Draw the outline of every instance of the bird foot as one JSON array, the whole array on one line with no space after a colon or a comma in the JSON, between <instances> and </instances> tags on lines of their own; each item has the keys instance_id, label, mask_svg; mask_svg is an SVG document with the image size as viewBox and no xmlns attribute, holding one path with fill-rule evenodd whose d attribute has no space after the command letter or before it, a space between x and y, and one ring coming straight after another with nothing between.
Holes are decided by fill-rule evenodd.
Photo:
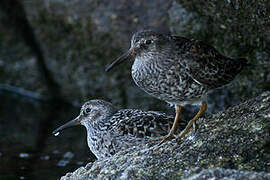
<instances>
[{"instance_id":1,"label":"bird foot","mask_svg":"<svg viewBox=\"0 0 270 180\"><path fill-rule=\"evenodd\" d=\"M160 145L167 141L172 139L176 137L172 134L168 134L168 135L153 139L149 140L151 142L162 141L157 145Z\"/></svg>"},{"instance_id":2,"label":"bird foot","mask_svg":"<svg viewBox=\"0 0 270 180\"><path fill-rule=\"evenodd\" d=\"M165 142L167 142L167 141L172 139L176 137L172 134L168 134L167 137L166 135L158 145L159 146Z\"/></svg>"},{"instance_id":3,"label":"bird foot","mask_svg":"<svg viewBox=\"0 0 270 180\"><path fill-rule=\"evenodd\" d=\"M183 131L180 133L181 134L176 137L176 141L179 143L181 143L181 142L184 137L189 131L185 132L186 131Z\"/></svg>"},{"instance_id":4,"label":"bird foot","mask_svg":"<svg viewBox=\"0 0 270 180\"><path fill-rule=\"evenodd\" d=\"M192 127L193 127L195 134L198 128L198 126L196 122L197 121L191 120L183 131L176 137L176 141L179 143L180 143L184 136L189 133Z\"/></svg>"},{"instance_id":5,"label":"bird foot","mask_svg":"<svg viewBox=\"0 0 270 180\"><path fill-rule=\"evenodd\" d=\"M194 133L196 133L198 129L198 123L197 125L196 121L194 121L193 124Z\"/></svg>"},{"instance_id":6,"label":"bird foot","mask_svg":"<svg viewBox=\"0 0 270 180\"><path fill-rule=\"evenodd\" d=\"M149 142L153 142L160 141L164 138L163 136L158 138L152 139L150 139Z\"/></svg>"}]
</instances>

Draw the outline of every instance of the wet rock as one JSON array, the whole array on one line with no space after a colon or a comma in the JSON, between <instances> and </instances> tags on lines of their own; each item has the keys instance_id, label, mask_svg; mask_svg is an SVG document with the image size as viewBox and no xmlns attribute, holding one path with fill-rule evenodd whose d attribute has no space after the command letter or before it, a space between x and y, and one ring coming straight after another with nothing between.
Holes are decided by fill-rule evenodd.
<instances>
[{"instance_id":1,"label":"wet rock","mask_svg":"<svg viewBox=\"0 0 270 180\"><path fill-rule=\"evenodd\" d=\"M118 153L112 157L98 160L93 163L89 163L86 167L82 167L72 173L69 173L60 179L105 179L109 178L116 179L151 179L155 178L162 179L190 179L231 178L240 179L244 177L248 179L270 179L270 166L269 162L270 156L270 92L264 92L259 96L228 109L226 111L218 113L209 118L202 118L198 121L199 127L196 133L191 132L184 138L180 144L174 141L167 142L159 146L152 146L148 145L142 148L134 147Z\"/></svg>"}]
</instances>

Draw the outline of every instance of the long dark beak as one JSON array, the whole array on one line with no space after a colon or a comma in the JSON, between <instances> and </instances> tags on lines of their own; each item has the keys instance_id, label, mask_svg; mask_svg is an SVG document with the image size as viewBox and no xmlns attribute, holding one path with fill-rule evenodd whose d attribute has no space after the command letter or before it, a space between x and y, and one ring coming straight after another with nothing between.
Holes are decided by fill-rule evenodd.
<instances>
[{"instance_id":1,"label":"long dark beak","mask_svg":"<svg viewBox=\"0 0 270 180\"><path fill-rule=\"evenodd\" d=\"M81 123L81 116L79 115L78 117L73 120L70 121L63 125L59 127L55 130L52 132L52 134L57 135L58 135L61 130L62 132L62 130L67 128L70 127L78 125L82 124Z\"/></svg>"},{"instance_id":2,"label":"long dark beak","mask_svg":"<svg viewBox=\"0 0 270 180\"><path fill-rule=\"evenodd\" d=\"M134 59L135 57L135 55L134 48L130 48L127 52L122 55L109 65L107 66L105 70L106 72L110 71L113 67L120 64L125 61L129 59Z\"/></svg>"}]
</instances>

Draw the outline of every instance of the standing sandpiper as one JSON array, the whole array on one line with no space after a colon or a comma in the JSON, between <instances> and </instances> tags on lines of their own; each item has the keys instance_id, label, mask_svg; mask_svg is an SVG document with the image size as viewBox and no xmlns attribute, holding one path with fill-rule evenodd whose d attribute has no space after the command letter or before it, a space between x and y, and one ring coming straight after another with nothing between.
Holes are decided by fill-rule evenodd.
<instances>
[{"instance_id":1,"label":"standing sandpiper","mask_svg":"<svg viewBox=\"0 0 270 180\"><path fill-rule=\"evenodd\" d=\"M181 106L187 104L201 104L200 110L193 119L189 122L187 126L180 134L177 138L180 141L190 130L193 124L196 126L196 122L201 115L207 110L206 98L207 94L213 90L227 84L233 80L236 76L247 64L247 60L243 58L233 59L220 54L215 48L200 41L196 40L192 40L182 37L173 36L169 34L165 34L150 30L145 30L136 33L132 36L130 49L106 68L106 71L111 70L114 66L119 64L128 59L135 59L135 60L132 66L132 75L133 79L138 86L150 95L174 105L176 109L176 114L173 126L167 136L156 139L157 140L162 140L160 144L174 137L177 123L178 124L181 111Z\"/></svg>"},{"instance_id":2,"label":"standing sandpiper","mask_svg":"<svg viewBox=\"0 0 270 180\"><path fill-rule=\"evenodd\" d=\"M152 111L147 111L131 109L124 109L120 110L118 109L110 103L103 100L90 100L83 105L81 109L78 117L56 129L53 133L54 135L58 135L60 131L68 127L78 125L82 125L86 127L87 131L87 139L88 145L90 149L95 155L98 159L109 156L113 155L117 152L127 149L133 146L136 146L148 143L151 139L162 136L166 135L170 130L173 124L174 120L173 116L168 116L163 113ZM179 125L178 129L183 130L187 124L187 122L183 122Z\"/></svg>"}]
</instances>

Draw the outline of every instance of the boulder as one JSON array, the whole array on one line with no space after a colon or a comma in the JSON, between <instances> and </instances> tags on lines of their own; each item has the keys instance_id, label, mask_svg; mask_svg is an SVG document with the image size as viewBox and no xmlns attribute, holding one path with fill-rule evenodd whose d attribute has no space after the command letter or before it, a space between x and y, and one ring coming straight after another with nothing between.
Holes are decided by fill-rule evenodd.
<instances>
[{"instance_id":1,"label":"boulder","mask_svg":"<svg viewBox=\"0 0 270 180\"><path fill-rule=\"evenodd\" d=\"M179 144L174 140L165 143L159 146L150 144L140 148L134 147L118 153L111 157L98 160L63 176L60 180L81 179L176 179L209 179L213 178L218 179L222 178L245 179L270 179L270 115L270 92L265 92L257 97L230 108L225 111L215 114L208 118L200 118L198 122L199 127L196 133L190 132Z\"/></svg>"}]
</instances>

